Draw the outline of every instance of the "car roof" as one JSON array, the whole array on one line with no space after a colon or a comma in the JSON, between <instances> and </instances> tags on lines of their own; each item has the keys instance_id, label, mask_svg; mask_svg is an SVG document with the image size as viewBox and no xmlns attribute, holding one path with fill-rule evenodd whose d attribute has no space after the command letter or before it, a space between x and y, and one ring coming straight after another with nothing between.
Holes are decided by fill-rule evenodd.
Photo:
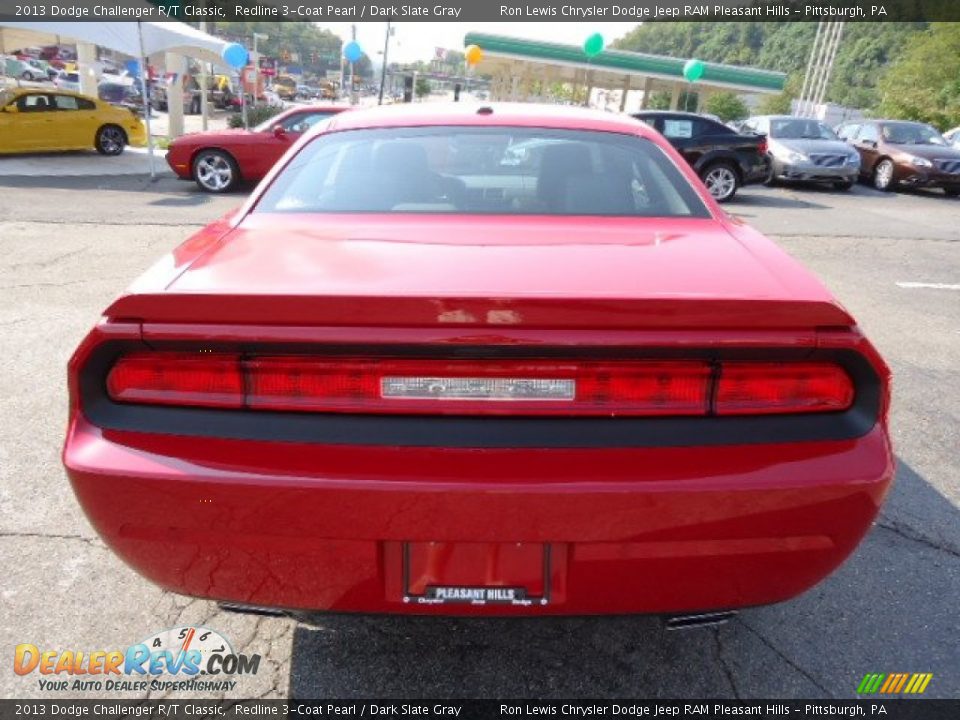
<instances>
[{"instance_id":1,"label":"car roof","mask_svg":"<svg viewBox=\"0 0 960 720\"><path fill-rule=\"evenodd\" d=\"M452 103L390 105L355 110L337 115L330 123L326 131L397 127L464 126L515 126L602 131L656 138L658 133L630 116L577 107L518 103Z\"/></svg>"},{"instance_id":2,"label":"car roof","mask_svg":"<svg viewBox=\"0 0 960 720\"><path fill-rule=\"evenodd\" d=\"M671 115L688 117L693 118L700 118L713 119L706 115L694 112L675 110L642 110L631 114L632 116L657 115Z\"/></svg>"},{"instance_id":3,"label":"car roof","mask_svg":"<svg viewBox=\"0 0 960 720\"><path fill-rule=\"evenodd\" d=\"M50 94L65 95L92 100L97 99L93 97L85 95L79 92L58 87L45 87L41 86L35 87L20 87L7 88L13 92L14 97L27 94Z\"/></svg>"}]
</instances>

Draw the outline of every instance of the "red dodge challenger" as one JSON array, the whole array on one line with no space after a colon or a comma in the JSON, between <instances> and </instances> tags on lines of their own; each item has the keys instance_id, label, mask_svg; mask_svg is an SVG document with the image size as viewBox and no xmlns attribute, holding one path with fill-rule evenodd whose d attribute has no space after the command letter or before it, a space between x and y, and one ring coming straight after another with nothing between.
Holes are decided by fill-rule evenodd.
<instances>
[{"instance_id":1,"label":"red dodge challenger","mask_svg":"<svg viewBox=\"0 0 960 720\"><path fill-rule=\"evenodd\" d=\"M786 600L820 582L853 551L875 519L895 470L888 433L889 370L852 318L817 280L766 238L719 210L682 158L657 133L632 119L568 108L422 105L345 112L301 139L272 170L241 209L210 225L164 258L109 307L69 363L70 418L63 459L76 495L103 540L139 573L168 590L254 608L477 615L621 613L662 613L681 618Z\"/></svg>"},{"instance_id":2,"label":"red dodge challenger","mask_svg":"<svg viewBox=\"0 0 960 720\"><path fill-rule=\"evenodd\" d=\"M195 181L201 190L213 193L227 192L235 188L239 182L260 180L301 135L317 123L347 109L346 107L312 105L291 108L267 120L250 130L239 129L193 133L179 137L170 144L166 158L172 170L182 179Z\"/></svg>"}]
</instances>

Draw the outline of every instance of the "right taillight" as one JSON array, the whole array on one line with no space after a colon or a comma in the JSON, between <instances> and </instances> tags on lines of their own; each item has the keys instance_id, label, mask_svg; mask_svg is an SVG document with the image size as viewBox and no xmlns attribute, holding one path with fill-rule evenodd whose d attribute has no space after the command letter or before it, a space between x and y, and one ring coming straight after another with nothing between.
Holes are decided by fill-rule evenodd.
<instances>
[{"instance_id":1,"label":"right taillight","mask_svg":"<svg viewBox=\"0 0 960 720\"><path fill-rule=\"evenodd\" d=\"M777 414L830 412L844 411L851 407L854 399L854 389L851 379L841 366L830 363L729 363L721 365L714 398L714 412L719 415Z\"/></svg>"}]
</instances>

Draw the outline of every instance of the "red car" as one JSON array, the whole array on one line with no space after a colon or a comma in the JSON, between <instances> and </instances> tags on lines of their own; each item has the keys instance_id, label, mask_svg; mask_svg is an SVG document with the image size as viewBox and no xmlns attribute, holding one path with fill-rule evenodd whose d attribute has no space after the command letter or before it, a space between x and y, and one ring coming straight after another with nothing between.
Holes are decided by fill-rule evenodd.
<instances>
[{"instance_id":1,"label":"red car","mask_svg":"<svg viewBox=\"0 0 960 720\"><path fill-rule=\"evenodd\" d=\"M172 170L182 179L195 181L202 191L221 193L234 189L241 180L250 181L260 180L300 136L313 125L347 109L346 107L324 106L299 106L284 111L250 130L237 129L187 134L176 139L170 144L166 159Z\"/></svg>"},{"instance_id":2,"label":"red car","mask_svg":"<svg viewBox=\"0 0 960 720\"><path fill-rule=\"evenodd\" d=\"M168 590L246 606L383 613L470 614L702 613L782 601L808 589L840 565L871 527L895 472L888 430L889 370L852 318L819 282L772 242L721 211L680 156L653 130L628 118L571 108L418 105L346 112L300 140L241 208L188 239L111 304L69 363L70 418L63 458L75 493L104 542L141 574Z\"/></svg>"}]
</instances>

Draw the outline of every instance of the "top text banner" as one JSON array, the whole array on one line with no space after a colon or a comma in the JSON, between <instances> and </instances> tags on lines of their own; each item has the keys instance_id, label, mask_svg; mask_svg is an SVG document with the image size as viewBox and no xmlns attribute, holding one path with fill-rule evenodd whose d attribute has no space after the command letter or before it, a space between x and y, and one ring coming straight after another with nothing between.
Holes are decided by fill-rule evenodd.
<instances>
[{"instance_id":1,"label":"top text banner","mask_svg":"<svg viewBox=\"0 0 960 720\"><path fill-rule=\"evenodd\" d=\"M665 0L429 0L402 2L375 2L350 0L82 0L0 0L0 22L63 20L89 22L144 20L155 21L225 21L248 20L331 22L338 21L445 21L480 22L543 21L566 22L615 21L637 22L694 20L723 22L738 21L781 21L814 22L824 20L839 20L865 22L913 21L960 21L960 0L873 0L869 2L842 0L723 0L700 4Z\"/></svg>"}]
</instances>

